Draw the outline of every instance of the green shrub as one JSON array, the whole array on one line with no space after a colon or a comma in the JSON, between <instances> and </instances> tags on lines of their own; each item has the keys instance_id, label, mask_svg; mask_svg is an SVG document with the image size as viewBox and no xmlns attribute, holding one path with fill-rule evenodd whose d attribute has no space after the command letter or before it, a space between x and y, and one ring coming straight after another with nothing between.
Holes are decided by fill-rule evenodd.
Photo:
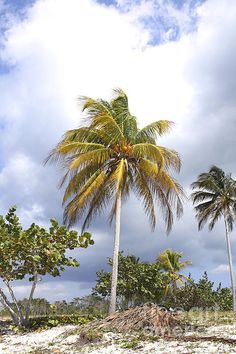
<instances>
[{"instance_id":1,"label":"green shrub","mask_svg":"<svg viewBox=\"0 0 236 354\"><path fill-rule=\"evenodd\" d=\"M54 327L60 325L65 325L69 324L76 325L82 325L88 323L93 320L97 319L98 318L91 315L80 315L74 314L76 315L59 315L45 316L33 318L30 319L30 323L29 327L33 329L44 328L49 328Z\"/></svg>"}]
</instances>

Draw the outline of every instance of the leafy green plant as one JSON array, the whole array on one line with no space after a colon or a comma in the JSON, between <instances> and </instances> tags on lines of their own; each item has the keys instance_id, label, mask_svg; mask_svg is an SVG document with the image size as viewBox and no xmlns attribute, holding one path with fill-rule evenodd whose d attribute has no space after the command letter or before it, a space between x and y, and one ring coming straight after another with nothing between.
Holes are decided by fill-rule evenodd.
<instances>
[{"instance_id":1,"label":"leafy green plant","mask_svg":"<svg viewBox=\"0 0 236 354\"><path fill-rule=\"evenodd\" d=\"M8 290L13 302L10 302L2 288L0 288L0 301L9 314L15 325L26 326L29 321L30 309L35 289L42 276L48 274L54 277L59 276L61 271L68 267L79 267L79 262L75 259L66 255L66 251L81 247L86 248L94 242L91 238L91 234L86 233L78 237L77 231L69 230L64 226L59 226L58 222L54 219L51 220L51 226L49 231L33 223L28 229L23 229L16 214L16 207L10 208L5 218L0 215L0 277ZM11 281L24 279L27 278L32 284L31 291L26 305L24 309L16 298L14 292Z\"/></svg>"},{"instance_id":2,"label":"leafy green plant","mask_svg":"<svg viewBox=\"0 0 236 354\"><path fill-rule=\"evenodd\" d=\"M139 345L140 341L137 339L132 339L134 340L124 342L121 346L121 348L130 349L134 349Z\"/></svg>"},{"instance_id":3,"label":"leafy green plant","mask_svg":"<svg viewBox=\"0 0 236 354\"><path fill-rule=\"evenodd\" d=\"M29 324L30 329L47 328L55 327L59 325L64 325L68 324L77 325L83 325L88 323L93 320L97 319L98 318L90 315L86 315L77 314L73 315L58 315L44 316L30 319Z\"/></svg>"},{"instance_id":4,"label":"leafy green plant","mask_svg":"<svg viewBox=\"0 0 236 354\"><path fill-rule=\"evenodd\" d=\"M79 297L75 298L71 301L69 305L73 310L73 312L78 312L78 311L83 314L87 314L92 315L99 318L103 318L108 312L109 302L105 299L100 296L93 294L88 295L83 297Z\"/></svg>"},{"instance_id":5,"label":"leafy green plant","mask_svg":"<svg viewBox=\"0 0 236 354\"><path fill-rule=\"evenodd\" d=\"M178 273L177 269L163 272L163 266L160 262L152 263L142 262L136 257L132 255L125 256L121 251L119 257L118 283L117 288L118 302L122 310L131 306L141 305L147 302L153 302L168 308L173 307L177 307L188 311L193 308L209 309L210 308L217 308L222 311L230 310L232 306L232 296L229 288L222 288L221 284L215 289L214 282L210 281L206 271L197 283L190 276L185 276ZM102 270L97 272L97 282L93 292L105 298L109 298L111 291L111 272ZM168 292L164 291L173 284L173 280L176 280L175 291ZM177 282L180 278L187 281L182 283L182 286L177 286ZM179 262L181 267L190 263L188 262ZM112 267L112 259L108 257L108 264ZM177 252L171 251L179 257L182 255Z\"/></svg>"},{"instance_id":6,"label":"leafy green plant","mask_svg":"<svg viewBox=\"0 0 236 354\"><path fill-rule=\"evenodd\" d=\"M159 264L155 263L140 262L139 258L132 255L125 256L120 251L119 256L118 283L117 288L118 302L121 308L128 308L128 307L142 304L146 302L160 302L163 296L165 284L169 281L167 275L160 271ZM93 292L106 298L110 296L111 292L111 272L105 272L104 270L97 272L97 282ZM108 257L108 264L112 267L112 259Z\"/></svg>"},{"instance_id":7,"label":"leafy green plant","mask_svg":"<svg viewBox=\"0 0 236 354\"><path fill-rule=\"evenodd\" d=\"M176 293L176 297L175 301L171 296L166 300L165 304L168 306L173 306L175 303L175 306L182 308L185 310L190 310L194 308L205 309L218 309L222 311L229 310L232 308L232 297L231 292L229 288L222 288L221 284L214 290L214 282L210 281L208 278L207 272L204 272L203 276L196 283L192 278L191 283L186 284L182 287L177 289Z\"/></svg>"}]
</instances>

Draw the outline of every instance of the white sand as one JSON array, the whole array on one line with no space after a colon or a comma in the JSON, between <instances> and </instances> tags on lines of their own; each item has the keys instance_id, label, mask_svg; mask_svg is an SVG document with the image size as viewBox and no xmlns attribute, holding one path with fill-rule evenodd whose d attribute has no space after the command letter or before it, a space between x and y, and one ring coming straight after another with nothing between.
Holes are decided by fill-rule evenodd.
<instances>
[{"instance_id":1,"label":"white sand","mask_svg":"<svg viewBox=\"0 0 236 354\"><path fill-rule=\"evenodd\" d=\"M83 354L87 353L94 354L111 354L115 353L120 354L156 354L160 353L164 354L177 353L181 354L194 353L202 353L211 354L209 353L225 354L236 353L236 346L232 345L205 341L191 342L184 342L180 340L168 341L161 339L156 342L146 342L140 341L135 349L122 348L131 338L127 336L122 336L117 334L109 333L104 334L103 342L91 345L86 345L82 348L76 347L79 338L78 334L73 334L73 330L76 330L76 326L69 325L67 326L60 326L39 332L34 332L26 334L4 335L0 337L0 354L13 354L17 353L22 354L32 353L33 354L52 353L57 354L61 353L70 354L78 353ZM226 326L218 326L210 327L202 334L207 336L212 335L220 337L236 339L236 325L228 325ZM191 335L191 332L186 335Z\"/></svg>"}]
</instances>

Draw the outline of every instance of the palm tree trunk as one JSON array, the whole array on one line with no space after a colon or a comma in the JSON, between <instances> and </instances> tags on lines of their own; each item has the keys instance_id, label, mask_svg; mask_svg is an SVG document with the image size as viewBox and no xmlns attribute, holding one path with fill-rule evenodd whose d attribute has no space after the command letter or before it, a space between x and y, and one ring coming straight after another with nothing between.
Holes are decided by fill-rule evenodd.
<instances>
[{"instance_id":1,"label":"palm tree trunk","mask_svg":"<svg viewBox=\"0 0 236 354\"><path fill-rule=\"evenodd\" d=\"M177 284L176 280L174 280L173 285L173 294L174 304L176 307L176 300L177 302L176 296L177 288Z\"/></svg>"},{"instance_id":2,"label":"palm tree trunk","mask_svg":"<svg viewBox=\"0 0 236 354\"><path fill-rule=\"evenodd\" d=\"M119 192L116 204L116 214L115 229L114 242L112 266L112 272L111 293L111 297L109 310L109 314L115 313L116 309L116 296L117 288L118 268L118 258L119 252L120 232L120 226L121 206L121 192Z\"/></svg>"},{"instance_id":3,"label":"palm tree trunk","mask_svg":"<svg viewBox=\"0 0 236 354\"><path fill-rule=\"evenodd\" d=\"M228 258L230 273L231 283L231 287L233 299L233 311L236 311L236 307L235 290L234 280L233 267L232 257L231 246L229 236L229 231L226 219L226 215L224 213L224 218L226 234L226 240L227 246Z\"/></svg>"}]
</instances>

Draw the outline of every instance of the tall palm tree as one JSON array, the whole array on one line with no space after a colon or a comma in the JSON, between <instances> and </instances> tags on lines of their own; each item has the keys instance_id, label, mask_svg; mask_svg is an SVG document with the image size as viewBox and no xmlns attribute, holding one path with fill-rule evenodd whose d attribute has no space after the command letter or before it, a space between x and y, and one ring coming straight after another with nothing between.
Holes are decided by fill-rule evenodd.
<instances>
[{"instance_id":1,"label":"tall palm tree","mask_svg":"<svg viewBox=\"0 0 236 354\"><path fill-rule=\"evenodd\" d=\"M232 294L233 298L233 310L236 311L235 290L232 257L230 239L230 233L233 229L236 213L236 181L232 178L230 174L226 174L223 170L216 166L214 166L207 172L199 175L197 180L191 185L193 189L199 189L191 195L194 204L196 204L195 208L196 212L196 217L198 221L198 227L200 231L209 219L209 229L212 230L219 218L223 216L224 221L228 258L230 273Z\"/></svg>"},{"instance_id":2,"label":"tall palm tree","mask_svg":"<svg viewBox=\"0 0 236 354\"><path fill-rule=\"evenodd\" d=\"M170 249L167 249L161 253L157 258L156 262L160 265L160 268L164 270L168 275L170 279L172 287L174 297L176 297L177 284L183 284L190 281L190 278L180 273L180 271L190 265L191 265L191 261L180 261L181 257L182 257L182 253L178 252L176 252ZM169 289L169 284L167 284L165 288L165 293L166 295Z\"/></svg>"},{"instance_id":3,"label":"tall palm tree","mask_svg":"<svg viewBox=\"0 0 236 354\"><path fill-rule=\"evenodd\" d=\"M153 230L156 223L154 200L158 199L160 209L164 216L167 230L169 233L173 222L173 210L179 217L182 212L182 202L183 192L181 186L170 176L170 171L180 171L181 160L176 152L156 144L157 137L161 136L169 131L174 123L164 120L154 122L141 129L137 128L137 120L129 111L127 95L120 89L115 89L113 98L110 102L99 99L94 99L87 97L81 97L82 110L85 114L84 125L76 129L67 131L62 139L49 155L48 160L61 162L65 172L61 185L67 184L64 195L63 203L67 203L64 212L64 220L69 226L74 224L84 216L82 230L87 227L94 216L103 212L106 207L111 206L110 221L115 217L115 226L110 313L115 312L119 245L121 204L129 196L131 189L143 202L145 211L149 218Z\"/></svg>"}]
</instances>

